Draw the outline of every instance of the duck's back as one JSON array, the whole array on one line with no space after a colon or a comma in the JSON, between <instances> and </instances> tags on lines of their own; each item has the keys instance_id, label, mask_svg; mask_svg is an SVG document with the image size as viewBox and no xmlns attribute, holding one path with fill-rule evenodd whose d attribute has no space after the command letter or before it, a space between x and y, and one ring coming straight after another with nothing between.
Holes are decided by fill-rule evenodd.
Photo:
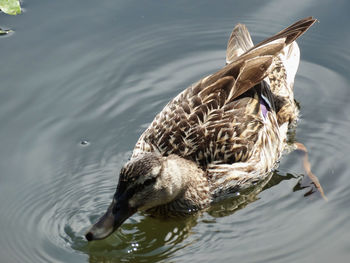
<instances>
[{"instance_id":1,"label":"duck's back","mask_svg":"<svg viewBox=\"0 0 350 263\"><path fill-rule=\"evenodd\" d=\"M209 172L211 177L221 177L225 173L225 181L229 181L238 176L240 172L227 176L228 171L233 169L237 170L243 169L245 178L252 172L256 174L267 172L279 158L283 149L288 123L296 118L297 114L293 96L293 88L294 76L298 65L299 55L297 45L292 42L303 33L316 21L310 17L296 23L272 37L253 47L248 31L243 25L238 25L232 33L228 44L226 60L228 64L222 69L214 74L202 79L185 90L167 104L163 110L157 115L146 131L142 134L135 147L132 159L144 152L155 152L165 156L172 154L194 161L201 167Z\"/></svg>"},{"instance_id":2,"label":"duck's back","mask_svg":"<svg viewBox=\"0 0 350 263\"><path fill-rule=\"evenodd\" d=\"M202 88L200 81L187 89L171 101L156 117L150 126L140 139L142 150L146 150L154 151L166 156L171 154L175 154L194 161L204 168L211 163L232 163L241 161L245 161L250 157L252 149L257 139L257 130L261 130L263 123L259 114L260 109L259 98L260 87L255 87L237 98L230 100L229 95L234 83L233 77L226 77L221 79L213 85Z\"/></svg>"}]
</instances>

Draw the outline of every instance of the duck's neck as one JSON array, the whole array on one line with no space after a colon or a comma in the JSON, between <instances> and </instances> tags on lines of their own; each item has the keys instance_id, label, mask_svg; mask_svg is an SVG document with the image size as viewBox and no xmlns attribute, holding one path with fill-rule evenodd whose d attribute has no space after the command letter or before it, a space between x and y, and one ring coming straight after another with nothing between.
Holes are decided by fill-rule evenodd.
<instances>
[{"instance_id":1,"label":"duck's neck","mask_svg":"<svg viewBox=\"0 0 350 263\"><path fill-rule=\"evenodd\" d=\"M165 160L163 170L163 177L166 185L167 181L169 185L167 189L174 192L174 199L163 205L151 209L147 211L153 214L186 213L190 213L204 208L208 206L211 200L209 185L205 172L200 168L198 167L196 163L174 155L169 155Z\"/></svg>"}]
</instances>

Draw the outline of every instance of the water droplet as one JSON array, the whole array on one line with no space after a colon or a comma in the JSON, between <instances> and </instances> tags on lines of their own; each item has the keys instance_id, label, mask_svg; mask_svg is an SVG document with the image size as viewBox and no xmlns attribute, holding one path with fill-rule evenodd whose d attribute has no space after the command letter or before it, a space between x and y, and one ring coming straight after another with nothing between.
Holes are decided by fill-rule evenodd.
<instances>
[{"instance_id":1,"label":"water droplet","mask_svg":"<svg viewBox=\"0 0 350 263\"><path fill-rule=\"evenodd\" d=\"M85 146L91 145L90 144L90 142L86 140L82 140L80 143L80 145Z\"/></svg>"},{"instance_id":2,"label":"water droplet","mask_svg":"<svg viewBox=\"0 0 350 263\"><path fill-rule=\"evenodd\" d=\"M1 29L0 27L0 35L6 35L13 32L12 30Z\"/></svg>"}]
</instances>

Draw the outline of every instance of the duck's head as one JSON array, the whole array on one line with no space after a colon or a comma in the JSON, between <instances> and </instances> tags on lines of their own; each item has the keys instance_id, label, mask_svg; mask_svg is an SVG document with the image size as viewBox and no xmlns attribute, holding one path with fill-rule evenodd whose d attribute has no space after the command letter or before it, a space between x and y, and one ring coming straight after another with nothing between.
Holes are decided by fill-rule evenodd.
<instances>
[{"instance_id":1,"label":"duck's head","mask_svg":"<svg viewBox=\"0 0 350 263\"><path fill-rule=\"evenodd\" d=\"M112 202L107 211L88 231L85 236L88 241L103 239L113 233L125 220L138 211L144 211L157 206L168 203L176 198L183 187L183 183L180 176L176 176L177 171L177 162L169 161L169 157L164 157L150 153L127 162L121 170L118 185ZM169 175L171 171L172 176Z\"/></svg>"}]
</instances>

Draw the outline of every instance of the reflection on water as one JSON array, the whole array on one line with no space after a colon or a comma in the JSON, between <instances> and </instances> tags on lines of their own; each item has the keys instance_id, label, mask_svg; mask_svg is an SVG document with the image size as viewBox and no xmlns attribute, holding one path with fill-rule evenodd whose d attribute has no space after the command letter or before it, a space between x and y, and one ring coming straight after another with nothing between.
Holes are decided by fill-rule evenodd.
<instances>
[{"instance_id":1,"label":"reflection on water","mask_svg":"<svg viewBox=\"0 0 350 263\"><path fill-rule=\"evenodd\" d=\"M216 3L190 3L149 1L145 4L129 2L118 3L106 0L98 7L94 1L84 3L84 7L63 1L48 4L34 1L26 4L27 12L18 17L1 17L0 28L14 28L14 33L1 38L0 136L2 140L0 154L1 175L0 180L0 257L3 262L184 262L192 261L249 262L345 262L350 255L348 227L350 186L347 174L350 145L347 134L350 129L349 108L349 40L344 36L343 27L350 24L345 18L350 4L333 5L334 10L319 1L308 1L303 4L272 0L254 5L234 1L221 6ZM240 195L221 201L206 211L184 218L162 220L137 213L107 240L87 243L83 236L90 224L103 214L115 190L120 168L127 159L138 137L167 102L187 86L224 65L226 41L234 24L239 22L246 23L256 42L274 33L295 20L308 15L315 15L320 21L299 41L302 59L295 83L295 96L300 105L301 117L298 127L289 134L289 142L299 141L307 146L313 171L318 177L330 201L325 203L304 174L301 157L296 151L284 156L277 171L271 175L271 179ZM281 8L288 9L288 14L281 12Z\"/></svg>"},{"instance_id":2,"label":"reflection on water","mask_svg":"<svg viewBox=\"0 0 350 263\"><path fill-rule=\"evenodd\" d=\"M284 180L295 178L293 175L280 175L275 171L272 175L258 185L247 190L243 193L232 198L226 199L217 203L211 207L205 212L204 211L185 217L162 219L139 215L130 219L110 237L101 241L88 243L81 241L72 244L73 248L86 253L89 255L89 262L111 262L130 261L137 260L137 262L156 262L164 260L171 257L177 251L196 242L196 239L191 237L192 230L191 229L197 225L199 219L203 219L203 222L207 224L215 224L215 218L227 216L246 206L250 203L256 201L261 190L270 188ZM203 213L208 213L209 218L203 218Z\"/></svg>"},{"instance_id":3,"label":"reflection on water","mask_svg":"<svg viewBox=\"0 0 350 263\"><path fill-rule=\"evenodd\" d=\"M131 261L136 260L140 262L157 262L168 258L177 251L186 246L191 244L191 241L186 239L190 234L191 229L196 223L196 216L175 220L159 220L149 217L143 217L138 220L128 220L132 223L126 223L111 237L104 241L98 242L85 243L85 246L79 249L89 254L90 262L101 262L108 261L118 262L118 260L126 260Z\"/></svg>"}]
</instances>

